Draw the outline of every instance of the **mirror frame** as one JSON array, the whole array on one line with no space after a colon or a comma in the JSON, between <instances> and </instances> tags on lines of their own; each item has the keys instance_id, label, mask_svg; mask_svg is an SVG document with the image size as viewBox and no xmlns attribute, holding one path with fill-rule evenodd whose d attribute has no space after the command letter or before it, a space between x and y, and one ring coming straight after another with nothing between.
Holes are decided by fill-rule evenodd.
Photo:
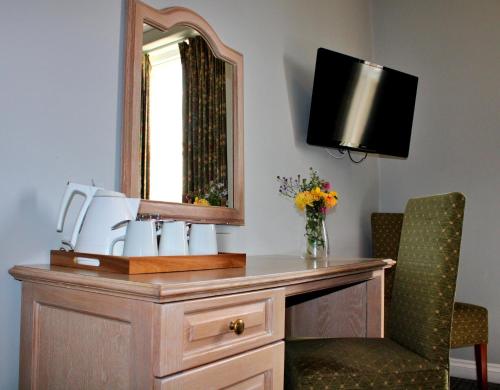
<instances>
[{"instance_id":1,"label":"mirror frame","mask_svg":"<svg viewBox=\"0 0 500 390\"><path fill-rule=\"evenodd\" d=\"M192 10L182 7L171 7L160 10L151 7L137 0L128 0L128 7L126 42L123 131L122 136L121 191L130 197L140 198L140 150L139 146L140 132L141 76L141 65L143 38L143 22L164 31L178 25L185 25L195 29L205 38L215 55L233 65L233 207L201 206L190 204L157 201L141 199L139 214L159 214L165 218L208 223L239 225L244 225L244 180L243 109L243 56L223 43L208 22Z\"/></svg>"}]
</instances>

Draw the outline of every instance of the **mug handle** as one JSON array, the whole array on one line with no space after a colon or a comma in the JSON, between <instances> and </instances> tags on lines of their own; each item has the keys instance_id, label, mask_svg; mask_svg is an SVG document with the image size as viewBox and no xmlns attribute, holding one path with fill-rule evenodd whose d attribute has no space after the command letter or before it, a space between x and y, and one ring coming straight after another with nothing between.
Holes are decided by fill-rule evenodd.
<instances>
[{"instance_id":1,"label":"mug handle","mask_svg":"<svg viewBox=\"0 0 500 390\"><path fill-rule=\"evenodd\" d=\"M123 235L118 237L117 237L111 242L109 250L110 255L113 256L113 250L115 245L120 241L125 241L125 235Z\"/></svg>"}]
</instances>

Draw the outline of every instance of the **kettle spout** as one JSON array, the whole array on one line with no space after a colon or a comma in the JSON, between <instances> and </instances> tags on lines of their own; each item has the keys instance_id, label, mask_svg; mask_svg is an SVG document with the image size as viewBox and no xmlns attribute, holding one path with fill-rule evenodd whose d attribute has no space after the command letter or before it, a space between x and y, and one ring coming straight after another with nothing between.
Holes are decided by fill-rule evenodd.
<instances>
[{"instance_id":1,"label":"kettle spout","mask_svg":"<svg viewBox=\"0 0 500 390\"><path fill-rule=\"evenodd\" d=\"M111 230L116 230L122 227L127 225L131 220L129 219L125 220L123 220L117 223L111 227Z\"/></svg>"}]
</instances>

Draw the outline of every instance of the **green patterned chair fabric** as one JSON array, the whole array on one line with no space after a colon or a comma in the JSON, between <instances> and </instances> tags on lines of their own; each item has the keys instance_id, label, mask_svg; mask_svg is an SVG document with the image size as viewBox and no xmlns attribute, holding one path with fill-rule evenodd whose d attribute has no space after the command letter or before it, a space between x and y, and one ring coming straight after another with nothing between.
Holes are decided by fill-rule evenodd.
<instances>
[{"instance_id":1,"label":"green patterned chair fabric","mask_svg":"<svg viewBox=\"0 0 500 390\"><path fill-rule=\"evenodd\" d=\"M434 389L447 389L449 385L448 379L450 334L460 246L465 198L462 194L452 193L408 200L403 222L397 270L395 274L392 295L393 300L390 315L390 338L378 339L316 339L290 340L286 342L285 380L288 389L350 389L371 388L404 389L411 388Z\"/></svg>"},{"instance_id":2,"label":"green patterned chair fabric","mask_svg":"<svg viewBox=\"0 0 500 390\"><path fill-rule=\"evenodd\" d=\"M486 308L479 306L455 301L452 321L451 344L451 348L455 348L476 345L488 342L488 312ZM373 213L371 217L372 233L372 253L373 257L382 258L390 258L397 261L402 226L404 213ZM385 312L384 310L386 330L385 330L386 336L389 335L388 323L391 301L394 274L396 266L385 271Z\"/></svg>"},{"instance_id":3,"label":"green patterned chair fabric","mask_svg":"<svg viewBox=\"0 0 500 390\"><path fill-rule=\"evenodd\" d=\"M286 342L285 355L285 389L315 390L322 389L407 389L411 388L434 389L445 389L448 381L448 375L447 370L402 347L390 339L384 338L377 339L350 338L346 339L299 339Z\"/></svg>"},{"instance_id":4,"label":"green patterned chair fabric","mask_svg":"<svg viewBox=\"0 0 500 390\"><path fill-rule=\"evenodd\" d=\"M455 301L452 325L451 340L451 348L455 348L480 344L484 344L488 343L488 312L486 308L479 306Z\"/></svg>"},{"instance_id":5,"label":"green patterned chair fabric","mask_svg":"<svg viewBox=\"0 0 500 390\"><path fill-rule=\"evenodd\" d=\"M392 295L391 310L389 314L389 331L391 339L431 361L448 369L451 326L463 220L464 198L462 194L455 193L418 199L412 199L408 202L405 212L398 255L398 265L395 274Z\"/></svg>"},{"instance_id":6,"label":"green patterned chair fabric","mask_svg":"<svg viewBox=\"0 0 500 390\"><path fill-rule=\"evenodd\" d=\"M372 237L372 257L379 258L386 258L396 260L398 255L401 232L404 214L402 213L373 213L371 217ZM394 278L395 266L385 270L384 293L384 317L385 335L388 336L389 332L388 326L392 292Z\"/></svg>"}]
</instances>

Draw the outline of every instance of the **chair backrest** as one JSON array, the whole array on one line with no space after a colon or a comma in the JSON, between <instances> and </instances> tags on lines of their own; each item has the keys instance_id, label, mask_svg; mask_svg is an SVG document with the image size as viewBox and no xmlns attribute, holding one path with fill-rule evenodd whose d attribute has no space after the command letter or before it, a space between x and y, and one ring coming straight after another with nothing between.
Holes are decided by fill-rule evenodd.
<instances>
[{"instance_id":1,"label":"chair backrest","mask_svg":"<svg viewBox=\"0 0 500 390\"><path fill-rule=\"evenodd\" d=\"M397 259L404 214L402 213L372 213L371 217L372 237L372 256L378 258L389 258L397 261Z\"/></svg>"},{"instance_id":2,"label":"chair backrest","mask_svg":"<svg viewBox=\"0 0 500 390\"><path fill-rule=\"evenodd\" d=\"M460 247L465 199L459 192L422 198L409 199L405 211L399 248L397 268L395 274L389 325L390 329L390 338L427 359L448 369L449 362L450 335Z\"/></svg>"},{"instance_id":3,"label":"chair backrest","mask_svg":"<svg viewBox=\"0 0 500 390\"><path fill-rule=\"evenodd\" d=\"M372 257L397 260L404 214L402 213L372 213L371 217L372 239ZM394 276L396 265L385 270L384 295L384 317L385 335L389 337L389 327L388 325Z\"/></svg>"}]
</instances>

